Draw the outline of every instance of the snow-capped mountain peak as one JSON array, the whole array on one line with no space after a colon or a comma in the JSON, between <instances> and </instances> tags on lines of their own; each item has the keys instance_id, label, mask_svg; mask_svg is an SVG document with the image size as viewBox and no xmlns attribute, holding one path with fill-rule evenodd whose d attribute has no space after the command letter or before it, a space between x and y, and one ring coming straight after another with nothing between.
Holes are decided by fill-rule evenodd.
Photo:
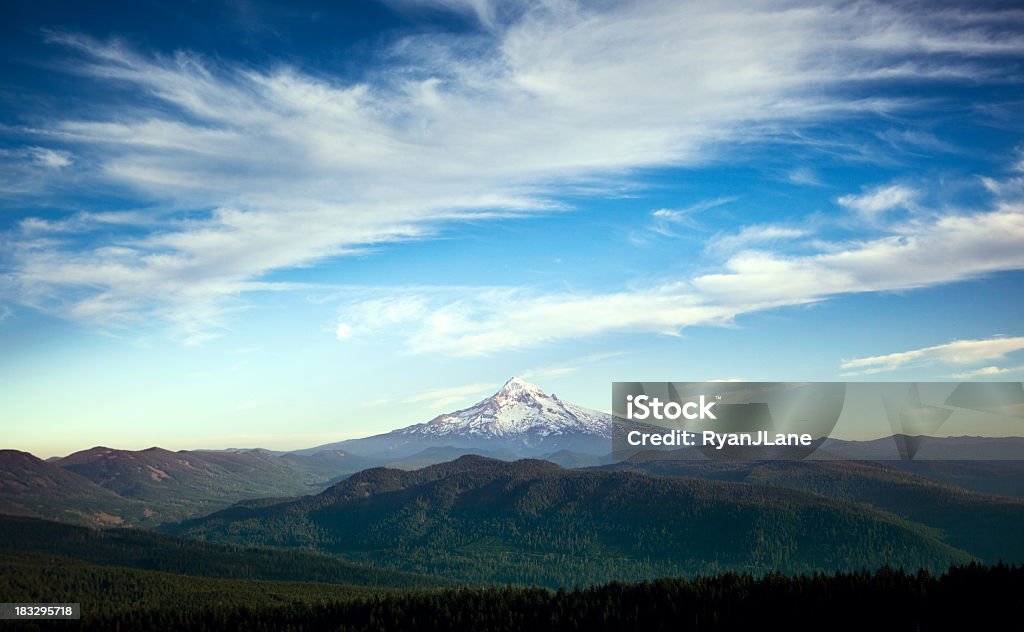
<instances>
[{"instance_id":1,"label":"snow-capped mountain peak","mask_svg":"<svg viewBox=\"0 0 1024 632\"><path fill-rule=\"evenodd\" d=\"M507 381L495 395L505 393L526 392L538 394L544 393L535 385L527 382L518 377L512 377Z\"/></svg>"},{"instance_id":2,"label":"snow-capped mountain peak","mask_svg":"<svg viewBox=\"0 0 1024 632\"><path fill-rule=\"evenodd\" d=\"M539 402L546 399L558 399L548 395L538 387L517 377L513 377L504 384L489 400L494 402L497 406L506 408L520 404L529 404L533 402ZM489 401L485 400L477 405L482 404Z\"/></svg>"},{"instance_id":3,"label":"snow-capped mountain peak","mask_svg":"<svg viewBox=\"0 0 1024 632\"><path fill-rule=\"evenodd\" d=\"M610 438L611 418L607 414L583 408L564 401L517 377L509 380L493 395L468 408L439 416L427 422L395 431L399 434L416 436L511 439L534 445L549 439L582 435L593 438Z\"/></svg>"}]
</instances>

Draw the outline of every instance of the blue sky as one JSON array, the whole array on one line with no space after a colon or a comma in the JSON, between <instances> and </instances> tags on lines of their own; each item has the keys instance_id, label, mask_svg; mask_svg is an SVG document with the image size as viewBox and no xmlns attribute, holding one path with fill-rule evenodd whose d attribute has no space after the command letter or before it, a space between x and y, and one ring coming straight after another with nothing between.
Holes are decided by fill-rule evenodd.
<instances>
[{"instance_id":1,"label":"blue sky","mask_svg":"<svg viewBox=\"0 0 1024 632\"><path fill-rule=\"evenodd\" d=\"M578 404L607 410L613 380L939 380L1024 379L1024 12L1007 3L595 2L462 0L389 0L357 3L130 3L87 9L79 3L6 3L0 11L0 419L6 446L48 456L104 443L118 447L303 447L408 425L474 402L518 374Z\"/></svg>"}]
</instances>

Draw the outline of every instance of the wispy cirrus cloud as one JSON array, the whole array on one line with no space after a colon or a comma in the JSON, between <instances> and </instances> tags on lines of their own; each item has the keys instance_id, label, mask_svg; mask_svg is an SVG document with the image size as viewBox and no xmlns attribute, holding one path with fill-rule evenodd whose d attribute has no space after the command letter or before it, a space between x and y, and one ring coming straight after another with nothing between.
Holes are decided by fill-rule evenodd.
<instances>
[{"instance_id":1,"label":"wispy cirrus cloud","mask_svg":"<svg viewBox=\"0 0 1024 632\"><path fill-rule=\"evenodd\" d=\"M29 217L20 221L18 225L20 236L31 238L47 234L52 235L79 233L90 231L103 230L111 226L130 226L134 227L143 226L148 224L155 225L145 213L126 211L116 212L79 212L59 220L51 220Z\"/></svg>"},{"instance_id":2,"label":"wispy cirrus cloud","mask_svg":"<svg viewBox=\"0 0 1024 632\"><path fill-rule=\"evenodd\" d=\"M860 194L848 194L837 199L838 204L857 213L866 219L874 219L887 212L897 209L910 209L914 207L920 194L916 189L901 184L893 184L873 188Z\"/></svg>"},{"instance_id":3,"label":"wispy cirrus cloud","mask_svg":"<svg viewBox=\"0 0 1024 632\"><path fill-rule=\"evenodd\" d=\"M55 179L64 177L69 166L73 165L74 161L71 153L65 150L28 145L21 147L0 147L0 198L29 199L40 194L53 184ZM0 136L5 129L0 125Z\"/></svg>"},{"instance_id":4,"label":"wispy cirrus cloud","mask_svg":"<svg viewBox=\"0 0 1024 632\"><path fill-rule=\"evenodd\" d=\"M810 228L778 224L755 224L742 227L737 233L718 236L708 244L709 249L718 252L729 252L751 247L774 244L780 242L805 238L814 233Z\"/></svg>"},{"instance_id":5,"label":"wispy cirrus cloud","mask_svg":"<svg viewBox=\"0 0 1024 632\"><path fill-rule=\"evenodd\" d=\"M724 196L706 200L680 208L662 208L651 211L646 225L642 228L631 231L629 238L634 245L641 246L650 245L652 236L674 238L698 228L700 223L697 217L700 213L716 208L725 206L737 200L738 196Z\"/></svg>"},{"instance_id":6,"label":"wispy cirrus cloud","mask_svg":"<svg viewBox=\"0 0 1024 632\"><path fill-rule=\"evenodd\" d=\"M720 270L682 280L608 292L540 292L522 288L388 289L376 297L364 297L344 308L340 321L356 332L382 334L397 332L411 351L459 355L476 355L529 347L558 340L616 332L637 332L677 335L686 326L730 324L739 315L781 307L809 304L845 294L905 290L969 279L997 271L1024 269L1024 202L984 212L920 217L888 226L885 236L864 240L816 242L817 252L795 255L773 250L743 250L727 258ZM874 370L869 359L844 362L843 370ZM1002 338L992 348L1007 344Z\"/></svg>"},{"instance_id":7,"label":"wispy cirrus cloud","mask_svg":"<svg viewBox=\"0 0 1024 632\"><path fill-rule=\"evenodd\" d=\"M995 366L988 366L966 371L951 374L949 377L956 379L962 379L966 380L981 377L994 377L1007 374L1018 373L1024 372L1024 365L1010 368L1006 368Z\"/></svg>"},{"instance_id":8,"label":"wispy cirrus cloud","mask_svg":"<svg viewBox=\"0 0 1024 632\"><path fill-rule=\"evenodd\" d=\"M1001 359L1010 353L1024 349L1024 337L1007 337L998 336L986 339L957 340L944 344L875 356L845 360L841 364L842 369L853 375L871 374L924 365L966 365ZM956 373L951 377L966 379L973 377L996 375L1010 371L992 366Z\"/></svg>"},{"instance_id":9,"label":"wispy cirrus cloud","mask_svg":"<svg viewBox=\"0 0 1024 632\"><path fill-rule=\"evenodd\" d=\"M59 169L68 166L72 164L71 154L69 152L39 147L31 147L28 152L34 163L40 166L52 169Z\"/></svg>"},{"instance_id":10,"label":"wispy cirrus cloud","mask_svg":"<svg viewBox=\"0 0 1024 632\"><path fill-rule=\"evenodd\" d=\"M791 169L786 175L786 180L793 184L809 186L823 186L821 180L814 170L805 166Z\"/></svg>"},{"instance_id":11,"label":"wispy cirrus cloud","mask_svg":"<svg viewBox=\"0 0 1024 632\"><path fill-rule=\"evenodd\" d=\"M162 215L159 229L107 222L95 236L41 235L31 219L5 238L3 295L34 308L107 328L167 322L187 340L198 341L225 326L249 293L285 288L265 280L276 271L315 265L378 244L430 237L451 220L527 214L559 208L557 186L625 178L639 168L704 164L737 144L774 139L814 121L877 114L915 105L873 89L873 82L901 78L1005 80L984 57L1022 54L1021 37L998 26L1021 18L1002 11L942 10L868 2L841 4L730 1L717 3L631 2L594 6L565 2L428 1L422 2L473 14L485 30L468 36L416 35L392 43L363 79L354 81L289 67L255 68L182 52L170 56L148 55L117 41L98 41L78 34L52 33L50 39L80 56L69 69L134 98L79 104L78 114L43 123L36 132L53 147L34 141L35 168L72 174L83 189L114 189L162 207L190 211ZM666 331L687 323L729 319L737 307L707 300L696 278L683 291L672 284L647 290L644 296L658 306L650 317L607 315L608 323L581 331L621 328ZM564 318L595 310L628 310L636 297L615 294L567 296L561 301L521 292L523 314ZM489 341L487 297L447 315L480 330L465 336ZM515 325L509 346L568 335L572 328L543 334L524 322ZM775 257L768 268L810 266L807 260ZM745 272L724 274L724 285L752 276ZM728 261L727 269L746 267L751 255ZM862 247L853 245L850 258L863 259ZM90 161L73 160L77 151L87 151ZM799 300L817 300L813 291Z\"/></svg>"},{"instance_id":12,"label":"wispy cirrus cloud","mask_svg":"<svg viewBox=\"0 0 1024 632\"><path fill-rule=\"evenodd\" d=\"M487 395L497 390L497 385L485 383L474 383L463 385L423 390L401 400L403 403L424 404L429 408L435 410L445 410L450 406L475 402L479 396Z\"/></svg>"},{"instance_id":13,"label":"wispy cirrus cloud","mask_svg":"<svg viewBox=\"0 0 1024 632\"><path fill-rule=\"evenodd\" d=\"M605 352L592 354L566 360L561 362L528 369L520 373L519 377L529 380L541 380L575 374L583 368L614 358L622 356L624 352Z\"/></svg>"},{"instance_id":14,"label":"wispy cirrus cloud","mask_svg":"<svg viewBox=\"0 0 1024 632\"><path fill-rule=\"evenodd\" d=\"M941 139L929 132L909 129L888 129L875 134L878 138L889 144L894 149L900 151L908 149L919 152L929 152L954 153L958 151L957 147L949 142Z\"/></svg>"},{"instance_id":15,"label":"wispy cirrus cloud","mask_svg":"<svg viewBox=\"0 0 1024 632\"><path fill-rule=\"evenodd\" d=\"M425 389L406 396L380 398L361 402L360 406L373 408L401 404L415 404L419 408L424 408L438 412L449 412L453 407L470 405L495 392L501 384L486 383L480 382L454 386Z\"/></svg>"}]
</instances>

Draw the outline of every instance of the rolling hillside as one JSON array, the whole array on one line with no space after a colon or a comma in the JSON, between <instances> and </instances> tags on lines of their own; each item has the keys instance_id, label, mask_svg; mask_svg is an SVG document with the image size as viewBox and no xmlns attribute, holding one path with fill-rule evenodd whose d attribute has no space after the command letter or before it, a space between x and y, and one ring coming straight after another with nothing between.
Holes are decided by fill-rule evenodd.
<instances>
[{"instance_id":1,"label":"rolling hillside","mask_svg":"<svg viewBox=\"0 0 1024 632\"><path fill-rule=\"evenodd\" d=\"M975 492L908 471L888 462L777 461L732 463L684 461L641 461L607 466L601 469L639 471L653 474L747 483L778 489L791 489L864 504L940 530L945 540L954 546L968 551L988 562L1024 562L1024 499ZM933 462L926 472L937 472L939 462Z\"/></svg>"},{"instance_id":2,"label":"rolling hillside","mask_svg":"<svg viewBox=\"0 0 1024 632\"><path fill-rule=\"evenodd\" d=\"M311 547L382 567L446 576L470 582L518 582L554 586L595 583L729 569L786 572L875 567L890 564L937 569L972 559L971 554L944 541L940 531L864 505L799 491L717 481L652 476L639 473L565 470L549 462L525 460L512 463L476 457L466 457L413 472L378 468L359 473L313 497L258 507L237 507L167 528L174 533L216 541L284 547Z\"/></svg>"},{"instance_id":3,"label":"rolling hillside","mask_svg":"<svg viewBox=\"0 0 1024 632\"><path fill-rule=\"evenodd\" d=\"M123 567L195 576L252 580L303 581L366 586L403 588L419 586L436 586L444 583L436 579L369 567L314 552L273 550L193 541L137 529L113 529L97 530L30 518L0 516L0 554L9 553L66 558L101 566Z\"/></svg>"},{"instance_id":4,"label":"rolling hillside","mask_svg":"<svg viewBox=\"0 0 1024 632\"><path fill-rule=\"evenodd\" d=\"M155 447L139 451L115 450L103 446L76 453L54 462L58 466L88 479L98 485L123 497L148 503L166 520L175 520L220 509L242 499L270 496L292 496L317 491L315 483L323 481L323 477L291 467L288 462L262 449L236 452L192 451L174 452Z\"/></svg>"},{"instance_id":5,"label":"rolling hillside","mask_svg":"<svg viewBox=\"0 0 1024 632\"><path fill-rule=\"evenodd\" d=\"M0 514L35 517L94 526L111 526L151 522L145 504L121 496L114 492L97 485L87 478L27 453L13 450L0 450Z\"/></svg>"},{"instance_id":6,"label":"rolling hillside","mask_svg":"<svg viewBox=\"0 0 1024 632\"><path fill-rule=\"evenodd\" d=\"M213 512L239 502L272 497L293 497L316 492L367 465L359 458L340 451L326 451L311 455L288 454L277 456L264 450L214 451L170 451L159 448L134 451L97 447L64 457L44 461L28 453L11 450L0 450L0 514L30 516L89 526L150 526Z\"/></svg>"}]
</instances>

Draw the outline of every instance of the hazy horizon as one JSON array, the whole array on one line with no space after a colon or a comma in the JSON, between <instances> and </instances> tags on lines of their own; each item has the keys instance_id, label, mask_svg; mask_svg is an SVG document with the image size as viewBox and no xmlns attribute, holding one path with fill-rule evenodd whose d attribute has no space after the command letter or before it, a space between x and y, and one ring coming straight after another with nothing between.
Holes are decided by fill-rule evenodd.
<instances>
[{"instance_id":1,"label":"hazy horizon","mask_svg":"<svg viewBox=\"0 0 1024 632\"><path fill-rule=\"evenodd\" d=\"M878 410L866 411L863 407L863 402L853 404L849 398L844 412L845 422L842 417L828 438L846 441L871 441L888 438L900 434L908 436L925 436L937 438L986 438L999 439L1024 438L1021 434L1012 434L1019 420L1009 416L958 408L947 422L931 432L896 431L892 426L886 428L879 401ZM153 448L160 448L173 451L184 450L211 450L216 451L262 449L285 452L306 449L352 439L364 438L371 435L293 437L291 442L283 444L265 443L241 444L236 445L184 443L177 444L121 445L115 441L76 447L59 452L41 454L29 449L23 450L42 458L62 457L78 452L100 447L109 449L137 451ZM440 411L413 423L426 423L439 414L459 412L464 408ZM944 382L920 385L925 389L943 387ZM934 393L932 398L923 397L925 404L939 404L941 400L934 400ZM413 424L405 424L387 429L384 433L406 427ZM491 394L477 402L472 406L487 402ZM13 446L2 446L0 449L20 449ZM986 425L983 421L987 418L995 420ZM863 423L865 419L873 419L870 424ZM598 411L608 414L609 409L602 409ZM613 450L613 444L609 441L609 451ZM857 411L850 414L849 410Z\"/></svg>"}]
</instances>

